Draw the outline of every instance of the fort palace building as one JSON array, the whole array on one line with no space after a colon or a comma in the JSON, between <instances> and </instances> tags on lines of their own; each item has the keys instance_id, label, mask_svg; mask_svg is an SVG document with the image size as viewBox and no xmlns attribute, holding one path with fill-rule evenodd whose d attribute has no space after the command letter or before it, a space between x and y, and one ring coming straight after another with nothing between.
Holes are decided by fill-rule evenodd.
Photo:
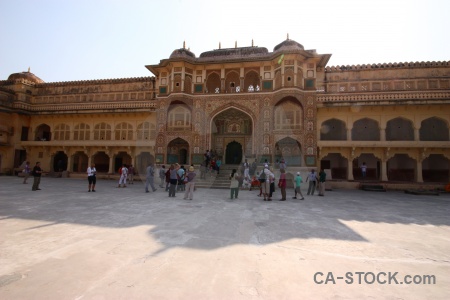
<instances>
[{"instance_id":1,"label":"fort palace building","mask_svg":"<svg viewBox=\"0 0 450 300\"><path fill-rule=\"evenodd\" d=\"M260 163L266 160L272 163L284 158L289 166L301 169L320 168L329 169L333 180L356 181L361 177L360 167L364 161L367 166L367 178L384 182L449 182L450 154L450 61L437 62L380 63L364 65L326 66L332 54L322 54L288 38L269 51L266 47L253 46L215 49L196 55L184 46L157 63L144 66L149 70L149 77L59 82L46 82L31 72L14 73L0 83L0 173L11 174L23 161L40 162L45 171L56 171L62 168L70 173L85 173L88 165L94 161L99 173L113 174L122 163L134 165L142 172L149 162L169 164L175 162L198 165L203 161L205 151L213 149L225 164L236 164L246 159Z\"/></svg>"}]
</instances>

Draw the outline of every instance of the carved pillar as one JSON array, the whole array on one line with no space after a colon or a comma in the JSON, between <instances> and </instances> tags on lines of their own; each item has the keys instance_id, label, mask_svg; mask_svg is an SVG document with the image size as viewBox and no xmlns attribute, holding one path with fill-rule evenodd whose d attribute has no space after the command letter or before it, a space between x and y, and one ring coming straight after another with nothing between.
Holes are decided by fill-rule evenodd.
<instances>
[{"instance_id":1,"label":"carved pillar","mask_svg":"<svg viewBox=\"0 0 450 300\"><path fill-rule=\"evenodd\" d=\"M420 137L419 130L419 128L414 127L414 141L419 141Z\"/></svg>"},{"instance_id":2,"label":"carved pillar","mask_svg":"<svg viewBox=\"0 0 450 300\"><path fill-rule=\"evenodd\" d=\"M381 162L381 181L388 181L387 172L387 159L382 159Z\"/></svg>"},{"instance_id":3,"label":"carved pillar","mask_svg":"<svg viewBox=\"0 0 450 300\"><path fill-rule=\"evenodd\" d=\"M347 141L351 141L352 139L351 140L352 135L351 137L352 129L352 127L348 127L350 128L347 128Z\"/></svg>"},{"instance_id":4,"label":"carved pillar","mask_svg":"<svg viewBox=\"0 0 450 300\"><path fill-rule=\"evenodd\" d=\"M386 135L385 128L380 128L380 141L386 141Z\"/></svg>"},{"instance_id":5,"label":"carved pillar","mask_svg":"<svg viewBox=\"0 0 450 300\"><path fill-rule=\"evenodd\" d=\"M416 182L421 183L423 183L422 166L422 161L421 159L417 159L416 163L416 172L415 176Z\"/></svg>"},{"instance_id":6,"label":"carved pillar","mask_svg":"<svg viewBox=\"0 0 450 300\"><path fill-rule=\"evenodd\" d=\"M348 159L347 176L347 180L352 181L354 180L353 171L353 162L352 157L351 155Z\"/></svg>"},{"instance_id":7,"label":"carved pillar","mask_svg":"<svg viewBox=\"0 0 450 300\"><path fill-rule=\"evenodd\" d=\"M68 172L72 172L73 169L72 164L72 156L69 152L67 155L68 159L67 157L67 170Z\"/></svg>"},{"instance_id":8,"label":"carved pillar","mask_svg":"<svg viewBox=\"0 0 450 300\"><path fill-rule=\"evenodd\" d=\"M111 151L110 150L108 154L109 156L109 168L108 172L109 174L113 174L114 172L113 168L114 158L114 153Z\"/></svg>"}]
</instances>

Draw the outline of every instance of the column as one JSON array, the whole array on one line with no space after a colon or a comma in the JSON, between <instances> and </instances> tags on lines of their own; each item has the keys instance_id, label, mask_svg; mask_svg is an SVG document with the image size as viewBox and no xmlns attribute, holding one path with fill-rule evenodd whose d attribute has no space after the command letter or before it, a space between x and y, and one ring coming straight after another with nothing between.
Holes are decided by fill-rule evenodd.
<instances>
[{"instance_id":1,"label":"column","mask_svg":"<svg viewBox=\"0 0 450 300\"><path fill-rule=\"evenodd\" d=\"M350 127L351 128L347 128L347 141L351 141L352 139L351 140L352 134L352 128Z\"/></svg>"},{"instance_id":2,"label":"column","mask_svg":"<svg viewBox=\"0 0 450 300\"><path fill-rule=\"evenodd\" d=\"M352 158L348 158L347 176L347 180L352 181L354 180L353 171L353 163Z\"/></svg>"},{"instance_id":3,"label":"column","mask_svg":"<svg viewBox=\"0 0 450 300\"><path fill-rule=\"evenodd\" d=\"M114 157L112 153L109 153L109 168L108 172L109 174L113 174L114 173L113 166L114 161Z\"/></svg>"},{"instance_id":4,"label":"column","mask_svg":"<svg viewBox=\"0 0 450 300\"><path fill-rule=\"evenodd\" d=\"M386 182L384 181L388 181L387 172L387 160L382 159L381 162L381 181Z\"/></svg>"},{"instance_id":5,"label":"column","mask_svg":"<svg viewBox=\"0 0 450 300\"><path fill-rule=\"evenodd\" d=\"M420 137L419 128L414 127L414 141L419 141Z\"/></svg>"},{"instance_id":6,"label":"column","mask_svg":"<svg viewBox=\"0 0 450 300\"><path fill-rule=\"evenodd\" d=\"M422 165L422 161L419 159L417 159L416 164L416 172L415 176L416 182L421 183L423 183Z\"/></svg>"},{"instance_id":7,"label":"column","mask_svg":"<svg viewBox=\"0 0 450 300\"><path fill-rule=\"evenodd\" d=\"M385 128L380 128L380 141L386 141L386 135Z\"/></svg>"},{"instance_id":8,"label":"column","mask_svg":"<svg viewBox=\"0 0 450 300\"><path fill-rule=\"evenodd\" d=\"M67 155L67 169L65 169L69 172L72 172L73 167L72 166L72 155L68 154Z\"/></svg>"},{"instance_id":9,"label":"column","mask_svg":"<svg viewBox=\"0 0 450 300\"><path fill-rule=\"evenodd\" d=\"M185 66L182 67L181 83L181 92L185 92Z\"/></svg>"}]
</instances>

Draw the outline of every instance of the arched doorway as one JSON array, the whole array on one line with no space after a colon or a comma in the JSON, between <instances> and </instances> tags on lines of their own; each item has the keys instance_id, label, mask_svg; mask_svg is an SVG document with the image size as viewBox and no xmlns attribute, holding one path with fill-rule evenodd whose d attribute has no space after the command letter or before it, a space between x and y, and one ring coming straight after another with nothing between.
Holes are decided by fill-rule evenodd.
<instances>
[{"instance_id":1,"label":"arched doorway","mask_svg":"<svg viewBox=\"0 0 450 300\"><path fill-rule=\"evenodd\" d=\"M242 160L243 149L241 144L235 141L231 141L226 147L225 163L228 164L240 164Z\"/></svg>"},{"instance_id":2,"label":"arched doorway","mask_svg":"<svg viewBox=\"0 0 450 300\"><path fill-rule=\"evenodd\" d=\"M155 161L154 156L149 153L151 152L142 152L141 154L137 156L136 170L141 174L145 174L146 169L150 163L154 163Z\"/></svg>"},{"instance_id":3,"label":"arched doorway","mask_svg":"<svg viewBox=\"0 0 450 300\"><path fill-rule=\"evenodd\" d=\"M224 163L228 164L229 163L233 164L234 160L234 155L227 152L232 150L236 151L240 147L238 163L241 161L243 154L247 158L251 158L253 154L253 147L252 143L253 139L253 121L250 115L236 108L228 108L214 116L211 123L211 149L215 151L218 156L225 157ZM235 142L240 145L239 147L233 143L228 150L228 145L233 142Z\"/></svg>"},{"instance_id":4,"label":"arched doorway","mask_svg":"<svg viewBox=\"0 0 450 300\"><path fill-rule=\"evenodd\" d=\"M36 128L35 135L35 140L38 141L50 141L51 139L51 135L50 126L46 124L41 124Z\"/></svg>"},{"instance_id":5,"label":"arched doorway","mask_svg":"<svg viewBox=\"0 0 450 300\"><path fill-rule=\"evenodd\" d=\"M107 173L109 170L109 156L103 151L101 151L94 155L93 160L93 161L95 164L97 172L102 172Z\"/></svg>"},{"instance_id":6,"label":"arched doorway","mask_svg":"<svg viewBox=\"0 0 450 300\"><path fill-rule=\"evenodd\" d=\"M361 153L361 155L353 160L353 175L355 180L379 180L381 172L381 161L371 153ZM366 177L363 179L361 167L365 162L367 168L366 171Z\"/></svg>"},{"instance_id":7,"label":"arched doorway","mask_svg":"<svg viewBox=\"0 0 450 300\"><path fill-rule=\"evenodd\" d=\"M189 163L189 145L187 141L181 138L177 138L173 140L168 144L167 153L168 153L167 158L167 163L171 164L176 163L178 163L184 165Z\"/></svg>"},{"instance_id":8,"label":"arched doorway","mask_svg":"<svg viewBox=\"0 0 450 300\"><path fill-rule=\"evenodd\" d=\"M281 161L281 158L283 158L288 166L301 166L303 163L303 156L301 150L300 144L297 140L287 137L282 139L275 144L275 161Z\"/></svg>"},{"instance_id":9,"label":"arched doorway","mask_svg":"<svg viewBox=\"0 0 450 300\"><path fill-rule=\"evenodd\" d=\"M73 163L72 168L73 172L86 172L88 165L88 159L87 155L83 152L79 151L74 154L72 159Z\"/></svg>"},{"instance_id":10,"label":"arched doorway","mask_svg":"<svg viewBox=\"0 0 450 300\"><path fill-rule=\"evenodd\" d=\"M118 171L122 166L124 164L126 164L128 166L130 165L132 161L131 157L128 153L124 152L120 152L115 156L114 165L114 171Z\"/></svg>"},{"instance_id":11,"label":"arched doorway","mask_svg":"<svg viewBox=\"0 0 450 300\"><path fill-rule=\"evenodd\" d=\"M66 170L67 168L67 164L68 158L66 154L62 151L59 151L54 155L53 160L53 171L57 172L61 172Z\"/></svg>"}]
</instances>

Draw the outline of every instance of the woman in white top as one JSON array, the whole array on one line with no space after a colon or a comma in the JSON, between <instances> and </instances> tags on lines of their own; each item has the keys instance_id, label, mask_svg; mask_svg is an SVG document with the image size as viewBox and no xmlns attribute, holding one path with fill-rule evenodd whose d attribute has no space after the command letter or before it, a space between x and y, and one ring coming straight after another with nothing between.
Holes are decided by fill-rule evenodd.
<instances>
[{"instance_id":1,"label":"woman in white top","mask_svg":"<svg viewBox=\"0 0 450 300\"><path fill-rule=\"evenodd\" d=\"M93 164L92 162L91 167L88 167L87 170L89 186L88 192L96 192L95 190L96 180L96 170L94 162Z\"/></svg>"}]
</instances>

